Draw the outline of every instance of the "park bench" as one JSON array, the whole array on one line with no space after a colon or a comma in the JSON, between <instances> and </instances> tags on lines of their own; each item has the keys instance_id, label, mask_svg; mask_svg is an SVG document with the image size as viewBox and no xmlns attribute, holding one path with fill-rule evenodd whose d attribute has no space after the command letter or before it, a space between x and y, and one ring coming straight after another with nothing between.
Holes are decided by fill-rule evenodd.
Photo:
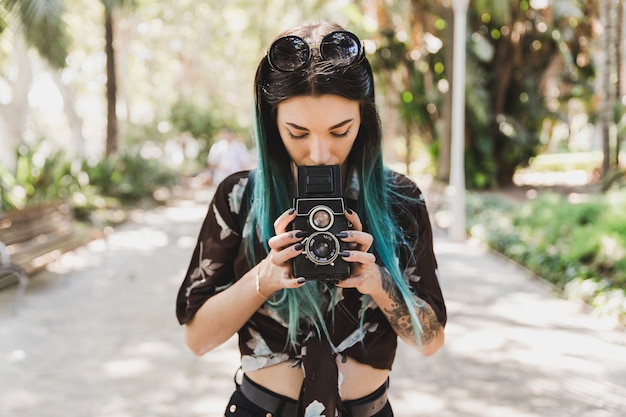
<instances>
[{"instance_id":1,"label":"park bench","mask_svg":"<svg viewBox=\"0 0 626 417\"><path fill-rule=\"evenodd\" d=\"M16 298L16 305L23 294L28 281L28 277L43 269L49 264L59 259L62 254L75 249L93 239L93 234L90 228L77 224L72 207L69 203L61 201L53 203L4 212L0 212L0 289L18 282L19 286Z\"/></svg>"}]
</instances>

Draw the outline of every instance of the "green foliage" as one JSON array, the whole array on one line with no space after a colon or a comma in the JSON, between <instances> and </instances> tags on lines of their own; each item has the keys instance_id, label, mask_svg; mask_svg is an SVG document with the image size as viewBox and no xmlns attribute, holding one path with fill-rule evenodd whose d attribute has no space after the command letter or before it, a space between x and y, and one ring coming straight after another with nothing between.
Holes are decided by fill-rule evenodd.
<instances>
[{"instance_id":1,"label":"green foliage","mask_svg":"<svg viewBox=\"0 0 626 417\"><path fill-rule=\"evenodd\" d=\"M219 128L219 122L213 117L210 109L201 107L190 101L181 100L177 102L171 107L170 112L169 120L176 131L181 133L185 132L189 132L194 138L199 139L205 142L208 148L212 143L213 139Z\"/></svg>"},{"instance_id":2,"label":"green foliage","mask_svg":"<svg viewBox=\"0 0 626 417\"><path fill-rule=\"evenodd\" d=\"M19 18L24 35L29 45L35 48L42 57L54 68L64 68L72 41L64 20L65 4L64 0L3 0L0 5L0 33L13 12L19 14Z\"/></svg>"},{"instance_id":3,"label":"green foliage","mask_svg":"<svg viewBox=\"0 0 626 417\"><path fill-rule=\"evenodd\" d=\"M103 196L115 197L126 203L133 203L143 199L152 198L154 191L160 187L173 185L176 178L173 172L166 167L157 159L143 157L139 147L120 150L114 155L102 160L92 168L85 163L82 168L89 174L89 181Z\"/></svg>"},{"instance_id":4,"label":"green foliage","mask_svg":"<svg viewBox=\"0 0 626 417\"><path fill-rule=\"evenodd\" d=\"M529 159L541 151L543 144L540 137L544 121L558 118L558 105L564 108L571 97L589 101L594 93L589 79L593 74L591 59L579 59L590 56L586 39L591 36L591 23L584 17L593 12L593 6L572 1L558 2L543 10L533 9L532 3L524 0L517 2L503 2L491 0L479 0L469 11L470 28L472 32L468 57L467 99L468 127L467 177L469 187L486 188L512 184L514 171L528 163ZM560 94L558 98L553 97L541 84L548 70L555 70L555 62L561 62L556 79ZM488 118L480 117L486 113Z\"/></svg>"},{"instance_id":5,"label":"green foliage","mask_svg":"<svg viewBox=\"0 0 626 417\"><path fill-rule=\"evenodd\" d=\"M58 151L47 152L43 149L34 149L23 145L18 151L16 172L13 174L0 165L1 209L21 208L27 205L34 205L41 204L58 199L65 199L77 187L71 164L64 158L62 153Z\"/></svg>"},{"instance_id":6,"label":"green foliage","mask_svg":"<svg viewBox=\"0 0 626 417\"><path fill-rule=\"evenodd\" d=\"M24 207L63 199L72 201L75 207L85 210L114 201L123 205L133 204L141 200L152 199L154 193L158 188L171 186L176 182L177 174L155 158L144 157L139 146L122 149L116 154L93 165L85 161L68 161L64 154L58 151L45 151L44 146L35 149L23 146L18 157L17 172L13 174L0 165L1 204L0 209L4 210L19 209Z\"/></svg>"},{"instance_id":7,"label":"green foliage","mask_svg":"<svg viewBox=\"0 0 626 417\"><path fill-rule=\"evenodd\" d=\"M547 192L536 199L520 205L505 201L498 197L474 194L468 199L471 233L483 240L491 247L523 265L570 295L573 291L580 298L581 285L596 288L593 292L584 296L585 300L601 309L607 306L600 302L610 291L612 303L616 303L617 293L621 291L622 301L612 308L614 313L626 321L626 190L594 197L585 202L571 203L565 196Z\"/></svg>"},{"instance_id":8,"label":"green foliage","mask_svg":"<svg viewBox=\"0 0 626 417\"><path fill-rule=\"evenodd\" d=\"M165 122L166 128L159 128L159 121L153 121L153 122L142 124L138 124L130 123L125 126L124 135L124 143L132 147L139 147L148 141L158 144L164 144L171 136L171 129L168 129L167 123Z\"/></svg>"}]
</instances>

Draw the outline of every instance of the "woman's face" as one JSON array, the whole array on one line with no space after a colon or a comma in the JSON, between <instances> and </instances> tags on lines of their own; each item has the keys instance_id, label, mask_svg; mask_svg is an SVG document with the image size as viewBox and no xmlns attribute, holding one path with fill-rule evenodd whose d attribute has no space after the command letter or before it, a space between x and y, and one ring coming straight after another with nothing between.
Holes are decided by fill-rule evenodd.
<instances>
[{"instance_id":1,"label":"woman's face","mask_svg":"<svg viewBox=\"0 0 626 417\"><path fill-rule=\"evenodd\" d=\"M360 125L360 109L359 102L334 95L324 95L319 97L305 96L297 96L281 102L277 107L277 124L280 135L286 149L295 165L341 165L345 162L356 139Z\"/></svg>"}]
</instances>

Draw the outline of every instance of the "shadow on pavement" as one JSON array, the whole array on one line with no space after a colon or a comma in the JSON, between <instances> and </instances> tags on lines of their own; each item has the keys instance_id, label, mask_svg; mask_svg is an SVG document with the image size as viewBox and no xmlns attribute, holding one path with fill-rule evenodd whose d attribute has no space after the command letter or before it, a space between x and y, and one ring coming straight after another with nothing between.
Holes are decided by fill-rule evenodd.
<instances>
[{"instance_id":1,"label":"shadow on pavement","mask_svg":"<svg viewBox=\"0 0 626 417\"><path fill-rule=\"evenodd\" d=\"M33 278L16 316L11 311L14 287L0 292L0 401L3 417L220 416L234 386L233 379L239 360L235 339L198 359L185 348L181 329L174 316L175 296L193 249L206 207L188 201L174 206L135 214L133 222L121 226L105 240L96 241L67 255L49 269ZM610 321L589 315L579 304L553 298L549 287L516 266L470 243L460 244L437 238L436 244L449 314L446 346L434 357L424 358L401 344L392 375L391 396L397 417L437 415L441 417L592 416L622 417L626 408L626 335Z\"/></svg>"}]
</instances>

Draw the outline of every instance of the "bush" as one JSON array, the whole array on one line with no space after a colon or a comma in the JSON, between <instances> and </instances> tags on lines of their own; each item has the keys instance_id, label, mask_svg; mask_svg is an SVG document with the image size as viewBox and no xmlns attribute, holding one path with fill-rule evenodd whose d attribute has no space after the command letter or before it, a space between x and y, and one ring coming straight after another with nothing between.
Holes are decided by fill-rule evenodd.
<instances>
[{"instance_id":1,"label":"bush","mask_svg":"<svg viewBox=\"0 0 626 417\"><path fill-rule=\"evenodd\" d=\"M81 215L101 206L121 206L133 204L141 200L152 200L155 191L160 188L172 186L178 177L177 173L156 159L143 157L139 146L123 149L116 154L93 165L85 161L69 161L61 151L45 151L41 148L30 148L25 146L20 149L16 173L11 173L0 165L1 204L0 209L5 210L17 209L58 200L70 200Z\"/></svg>"},{"instance_id":2,"label":"bush","mask_svg":"<svg viewBox=\"0 0 626 417\"><path fill-rule=\"evenodd\" d=\"M131 204L143 199L151 199L156 189L166 186L172 186L176 180L176 174L161 163L158 159L144 158L141 154L140 149L136 147L131 149L124 149L106 159L102 160L92 167L85 162L82 167L89 177L89 182L101 195L116 198L125 204Z\"/></svg>"},{"instance_id":3,"label":"bush","mask_svg":"<svg viewBox=\"0 0 626 417\"><path fill-rule=\"evenodd\" d=\"M67 161L62 152L58 151L47 150L43 147L32 148L27 146L21 146L17 153L17 167L15 173L9 172L4 166L0 165L0 186L1 201L0 210L6 210L23 208L28 205L36 205L70 197L71 193L77 190L80 186L77 180L78 176L74 165Z\"/></svg>"},{"instance_id":4,"label":"bush","mask_svg":"<svg viewBox=\"0 0 626 417\"><path fill-rule=\"evenodd\" d=\"M481 239L494 249L516 261L555 285L568 295L583 299L600 310L610 312L626 323L626 189L598 196L583 202L573 203L563 196L549 192L521 205L511 203L498 196L473 194L468 200L471 234Z\"/></svg>"}]
</instances>

